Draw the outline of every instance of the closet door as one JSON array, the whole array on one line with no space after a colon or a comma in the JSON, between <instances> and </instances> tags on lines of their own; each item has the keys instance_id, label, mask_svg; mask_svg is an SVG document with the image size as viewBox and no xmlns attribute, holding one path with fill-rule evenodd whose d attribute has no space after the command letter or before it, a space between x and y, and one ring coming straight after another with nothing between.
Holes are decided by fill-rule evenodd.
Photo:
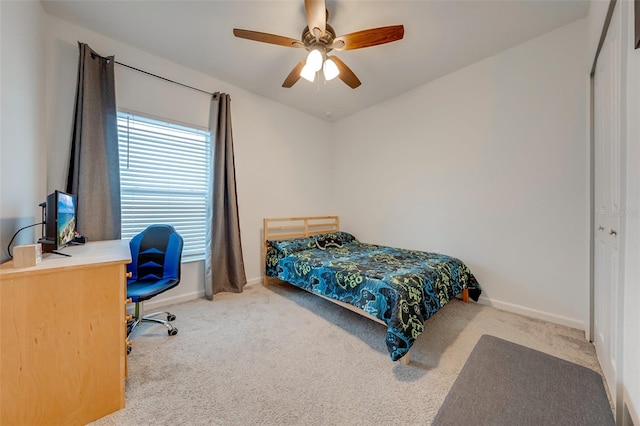
<instances>
[{"instance_id":1,"label":"closet door","mask_svg":"<svg viewBox=\"0 0 640 426\"><path fill-rule=\"evenodd\" d=\"M621 331L620 312L622 307L620 299L620 279L619 272L620 252L619 235L621 214L621 196L620 181L621 171L620 138L621 122L620 117L621 87L620 83L621 43L620 8L617 4L596 67L594 78L594 132L595 154L595 195L594 210L595 225L594 270L594 335L596 351L606 379L613 401L616 402L616 373L621 364L618 341Z\"/></svg>"}]
</instances>

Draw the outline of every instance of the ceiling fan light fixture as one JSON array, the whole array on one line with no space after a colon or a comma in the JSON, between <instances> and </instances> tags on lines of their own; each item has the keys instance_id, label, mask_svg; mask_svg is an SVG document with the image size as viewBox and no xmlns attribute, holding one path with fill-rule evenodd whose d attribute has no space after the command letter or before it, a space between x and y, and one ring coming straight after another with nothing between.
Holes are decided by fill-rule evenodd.
<instances>
[{"instance_id":1,"label":"ceiling fan light fixture","mask_svg":"<svg viewBox=\"0 0 640 426\"><path fill-rule=\"evenodd\" d=\"M337 66L333 60L329 58L324 62L323 68L323 72L325 80L329 81L333 79L338 76L340 72Z\"/></svg>"},{"instance_id":2,"label":"ceiling fan light fixture","mask_svg":"<svg viewBox=\"0 0 640 426\"><path fill-rule=\"evenodd\" d=\"M312 82L315 80L315 76L317 71L313 69L309 66L308 62L302 69L300 73L300 76L310 82Z\"/></svg>"},{"instance_id":3,"label":"ceiling fan light fixture","mask_svg":"<svg viewBox=\"0 0 640 426\"><path fill-rule=\"evenodd\" d=\"M309 67L311 69L315 72L319 71L322 67L323 63L323 56L319 49L312 49L308 54L305 67Z\"/></svg>"},{"instance_id":4,"label":"ceiling fan light fixture","mask_svg":"<svg viewBox=\"0 0 640 426\"><path fill-rule=\"evenodd\" d=\"M249 40L292 48L304 48L308 53L306 57L300 59L290 72L282 84L283 88L291 88L301 77L311 82L315 80L317 74L322 70L325 81L331 80L338 76L350 89L355 89L362 84L353 71L337 56L327 57L328 53L334 50L352 50L370 47L402 40L404 36L404 25L394 25L372 28L341 35L336 38L336 32L328 23L329 13L326 8L328 0L304 0L304 7L307 19L307 23L299 40L288 37L256 31L233 28L234 36Z\"/></svg>"}]
</instances>

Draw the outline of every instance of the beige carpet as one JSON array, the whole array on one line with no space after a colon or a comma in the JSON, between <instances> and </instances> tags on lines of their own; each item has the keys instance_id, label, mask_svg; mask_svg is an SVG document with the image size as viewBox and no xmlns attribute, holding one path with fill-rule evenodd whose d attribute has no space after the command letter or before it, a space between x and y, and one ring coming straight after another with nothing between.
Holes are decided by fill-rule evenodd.
<instances>
[{"instance_id":1,"label":"beige carpet","mask_svg":"<svg viewBox=\"0 0 640 426\"><path fill-rule=\"evenodd\" d=\"M161 325L144 325L136 333L133 352L129 356L129 375L126 386L126 408L97 421L96 425L324 425L380 424L427 425L431 423L471 351L482 334L489 334L554 355L600 372L593 347L585 338L582 331L496 310L490 307L454 300L428 321L424 332L417 340L411 352L411 364L407 366L390 360L385 345L386 327L285 283L277 283L267 287L260 285L247 286L243 294L219 294L214 301L198 300L172 306L169 310L177 315L178 335L169 338Z\"/></svg>"}]
</instances>

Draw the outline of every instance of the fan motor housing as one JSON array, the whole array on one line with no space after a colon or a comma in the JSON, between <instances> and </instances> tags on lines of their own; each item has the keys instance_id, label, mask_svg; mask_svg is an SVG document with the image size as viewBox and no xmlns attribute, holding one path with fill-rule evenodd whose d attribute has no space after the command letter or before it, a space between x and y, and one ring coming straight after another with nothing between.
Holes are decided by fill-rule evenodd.
<instances>
[{"instance_id":1,"label":"fan motor housing","mask_svg":"<svg viewBox=\"0 0 640 426\"><path fill-rule=\"evenodd\" d=\"M316 42L316 37L312 34L307 25L304 29L302 33L301 39L306 49L309 50L313 47L317 45L323 45L327 53L332 50L331 46L336 36L335 30L328 24L326 24L325 33Z\"/></svg>"}]
</instances>

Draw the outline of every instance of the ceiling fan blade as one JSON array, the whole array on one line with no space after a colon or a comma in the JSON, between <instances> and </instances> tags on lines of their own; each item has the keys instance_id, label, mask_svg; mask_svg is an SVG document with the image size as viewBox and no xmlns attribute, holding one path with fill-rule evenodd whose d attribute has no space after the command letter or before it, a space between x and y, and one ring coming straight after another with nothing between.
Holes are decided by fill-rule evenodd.
<instances>
[{"instance_id":1,"label":"ceiling fan blade","mask_svg":"<svg viewBox=\"0 0 640 426\"><path fill-rule=\"evenodd\" d=\"M255 41L273 44L288 47L304 47L304 45L301 41L286 37L260 32L248 30L240 29L233 29L233 34L237 37Z\"/></svg>"},{"instance_id":2,"label":"ceiling fan blade","mask_svg":"<svg viewBox=\"0 0 640 426\"><path fill-rule=\"evenodd\" d=\"M290 88L301 78L300 73L306 62L306 56L296 65L287 77L283 83L281 87Z\"/></svg>"},{"instance_id":3,"label":"ceiling fan blade","mask_svg":"<svg viewBox=\"0 0 640 426\"><path fill-rule=\"evenodd\" d=\"M333 43L333 47L338 50L350 50L364 48L401 40L404 35L404 25L393 25L395 26L390 26L368 29L340 36L335 39ZM344 43L344 46L340 47L340 43Z\"/></svg>"},{"instance_id":4,"label":"ceiling fan blade","mask_svg":"<svg viewBox=\"0 0 640 426\"><path fill-rule=\"evenodd\" d=\"M338 76L343 82L353 89L354 89L361 85L361 83L359 79L347 65L336 56L331 56L327 58L332 59L338 68L340 72Z\"/></svg>"},{"instance_id":5,"label":"ceiling fan blade","mask_svg":"<svg viewBox=\"0 0 640 426\"><path fill-rule=\"evenodd\" d=\"M307 17L308 27L312 35L316 35L314 31L315 28L318 28L320 32L317 36L319 37L325 34L326 26L326 7L325 0L305 0L305 8Z\"/></svg>"}]
</instances>

